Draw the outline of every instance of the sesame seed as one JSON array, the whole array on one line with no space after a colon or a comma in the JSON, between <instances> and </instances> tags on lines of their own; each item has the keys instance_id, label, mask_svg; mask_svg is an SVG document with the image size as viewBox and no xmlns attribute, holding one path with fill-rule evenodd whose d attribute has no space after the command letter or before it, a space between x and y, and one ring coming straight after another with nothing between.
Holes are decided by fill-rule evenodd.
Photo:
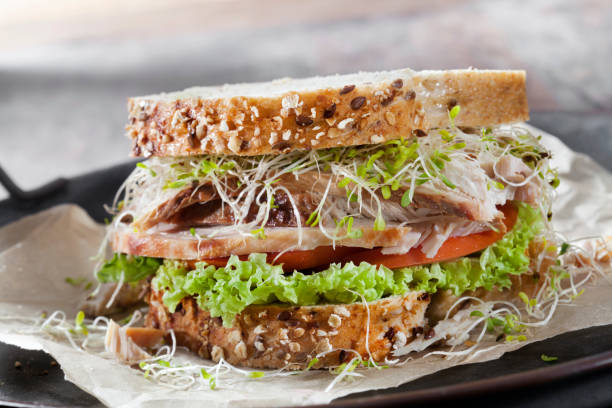
<instances>
[{"instance_id":1,"label":"sesame seed","mask_svg":"<svg viewBox=\"0 0 612 408\"><path fill-rule=\"evenodd\" d=\"M328 323L331 326L329 327L335 328L339 327L341 323L341 318L336 314L332 314L329 316Z\"/></svg>"},{"instance_id":2,"label":"sesame seed","mask_svg":"<svg viewBox=\"0 0 612 408\"><path fill-rule=\"evenodd\" d=\"M276 116L272 118L272 128L278 131L282 128L283 121L281 117L280 116Z\"/></svg>"},{"instance_id":3,"label":"sesame seed","mask_svg":"<svg viewBox=\"0 0 612 408\"><path fill-rule=\"evenodd\" d=\"M271 144L275 144L278 140L278 136L277 132L270 132L269 143Z\"/></svg>"},{"instance_id":4,"label":"sesame seed","mask_svg":"<svg viewBox=\"0 0 612 408\"><path fill-rule=\"evenodd\" d=\"M381 143L385 141L385 138L381 135L373 135L370 140L372 144L377 144Z\"/></svg>"},{"instance_id":5,"label":"sesame seed","mask_svg":"<svg viewBox=\"0 0 612 408\"><path fill-rule=\"evenodd\" d=\"M343 120L337 125L338 129L345 129L348 124L354 121L354 119L352 118L348 118Z\"/></svg>"},{"instance_id":6,"label":"sesame seed","mask_svg":"<svg viewBox=\"0 0 612 408\"><path fill-rule=\"evenodd\" d=\"M280 339L284 340L288 340L288 329L284 328L280 328L278 334Z\"/></svg>"},{"instance_id":7,"label":"sesame seed","mask_svg":"<svg viewBox=\"0 0 612 408\"><path fill-rule=\"evenodd\" d=\"M243 123L245 116L245 114L241 112L239 112L234 115L234 123L238 125L240 125Z\"/></svg>"},{"instance_id":8,"label":"sesame seed","mask_svg":"<svg viewBox=\"0 0 612 408\"><path fill-rule=\"evenodd\" d=\"M229 149L233 152L236 153L240 151L240 148L242 143L237 134L233 134L230 138L228 144Z\"/></svg>"},{"instance_id":9,"label":"sesame seed","mask_svg":"<svg viewBox=\"0 0 612 408\"><path fill-rule=\"evenodd\" d=\"M297 94L291 94L293 95L288 95L283 98L281 102L282 103L282 107L286 109L294 109L298 107L299 103L299 95Z\"/></svg>"},{"instance_id":10,"label":"sesame seed","mask_svg":"<svg viewBox=\"0 0 612 408\"><path fill-rule=\"evenodd\" d=\"M339 315L342 316L346 317L350 317L351 314L349 310L344 306L337 306L334 308L334 312Z\"/></svg>"}]
</instances>

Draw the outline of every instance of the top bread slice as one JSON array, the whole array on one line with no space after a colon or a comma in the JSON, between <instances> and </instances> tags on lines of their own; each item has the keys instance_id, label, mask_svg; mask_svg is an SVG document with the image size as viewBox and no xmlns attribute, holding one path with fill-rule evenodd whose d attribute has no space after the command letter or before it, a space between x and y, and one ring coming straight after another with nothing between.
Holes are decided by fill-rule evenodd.
<instances>
[{"instance_id":1,"label":"top bread slice","mask_svg":"<svg viewBox=\"0 0 612 408\"><path fill-rule=\"evenodd\" d=\"M457 126L475 127L517 122L529 119L524 71L473 70L425 71L416 72L409 69L393 71L295 79L282 79L265 83L238 84L215 87L197 87L178 92L130 98L127 134L133 141L132 156L184 156L206 154L248 155L275 154L291 151L378 143L402 137L418 136L428 129L449 126L449 109L460 104L460 113L454 121Z\"/></svg>"}]
</instances>

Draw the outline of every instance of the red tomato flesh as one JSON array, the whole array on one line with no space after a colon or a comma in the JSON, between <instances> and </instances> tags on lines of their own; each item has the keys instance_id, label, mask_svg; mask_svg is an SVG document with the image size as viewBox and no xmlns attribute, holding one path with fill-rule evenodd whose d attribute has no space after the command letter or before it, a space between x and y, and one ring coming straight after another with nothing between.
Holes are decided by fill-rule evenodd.
<instances>
[{"instance_id":1,"label":"red tomato flesh","mask_svg":"<svg viewBox=\"0 0 612 408\"><path fill-rule=\"evenodd\" d=\"M427 264L451 260L477 252L488 247L502 238L506 233L490 230L482 232L459 237L451 237L446 240L433 258L427 258L420 248L413 248L408 252L404 254L400 254L388 255L382 254L380 249L366 250L343 258L341 262L346 262L351 261L356 264L364 261L374 265L383 265L391 269L412 266ZM505 214L504 223L508 232L512 229L517 219L517 210L515 206L508 204L499 209Z\"/></svg>"}]
</instances>

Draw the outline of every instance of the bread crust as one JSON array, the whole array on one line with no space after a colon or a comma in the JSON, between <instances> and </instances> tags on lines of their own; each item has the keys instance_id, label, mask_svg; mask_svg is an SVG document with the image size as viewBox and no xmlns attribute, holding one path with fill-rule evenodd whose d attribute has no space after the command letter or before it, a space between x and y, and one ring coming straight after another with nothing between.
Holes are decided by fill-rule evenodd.
<instances>
[{"instance_id":1,"label":"bread crust","mask_svg":"<svg viewBox=\"0 0 612 408\"><path fill-rule=\"evenodd\" d=\"M258 94L249 93L249 85L227 85L223 87L195 88L176 93L130 98L128 103L129 119L127 134L133 141L132 156L184 156L204 154L221 154L244 155L277 154L291 151L377 143L418 134L420 130L449 126L448 110L456 105L461 105L461 112L455 121L458 126L476 127L523 121L528 119L528 110L524 71L463 70L415 72L406 69L388 72L329 77L309 80L282 80L251 85L262 92Z\"/></svg>"},{"instance_id":2,"label":"bread crust","mask_svg":"<svg viewBox=\"0 0 612 408\"><path fill-rule=\"evenodd\" d=\"M391 297L369 303L367 308L361 303L342 305L327 305L292 307L277 305L252 305L236 316L232 328L223 327L221 318L212 318L208 312L199 308L195 300L190 297L182 300L174 313L170 313L162 301L163 293L152 288L148 296L149 310L145 323L147 327L160 329L166 331L174 329L178 345L185 346L203 357L218 361L222 358L234 365L257 368L278 368L301 369L306 368L309 362L320 353L329 352L319 357L313 368L334 367L357 356L349 350L355 350L365 360L369 359L368 348L373 359L380 364L392 351L394 346L401 347L416 336L424 335L425 313L431 297L425 292L410 292L400 296Z\"/></svg>"}]
</instances>

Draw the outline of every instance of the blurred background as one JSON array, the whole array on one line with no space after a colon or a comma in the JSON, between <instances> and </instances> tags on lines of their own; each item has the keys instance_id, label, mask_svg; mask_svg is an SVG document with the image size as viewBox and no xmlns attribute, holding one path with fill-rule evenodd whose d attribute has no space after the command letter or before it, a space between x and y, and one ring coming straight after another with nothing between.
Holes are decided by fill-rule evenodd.
<instances>
[{"instance_id":1,"label":"blurred background","mask_svg":"<svg viewBox=\"0 0 612 408\"><path fill-rule=\"evenodd\" d=\"M0 164L23 188L32 188L59 176L73 176L128 160L129 140L123 136L127 97L176 90L190 86L265 80L286 76L303 76L408 67L416 69L484 68L525 69L528 73L528 92L532 114L531 123L560 137L573 148L587 153L611 169L612 130L612 0L571 1L567 0L496 1L492 0L366 1L196 0L1 0L0 9ZM0 198L8 196L0 186Z\"/></svg>"}]
</instances>

